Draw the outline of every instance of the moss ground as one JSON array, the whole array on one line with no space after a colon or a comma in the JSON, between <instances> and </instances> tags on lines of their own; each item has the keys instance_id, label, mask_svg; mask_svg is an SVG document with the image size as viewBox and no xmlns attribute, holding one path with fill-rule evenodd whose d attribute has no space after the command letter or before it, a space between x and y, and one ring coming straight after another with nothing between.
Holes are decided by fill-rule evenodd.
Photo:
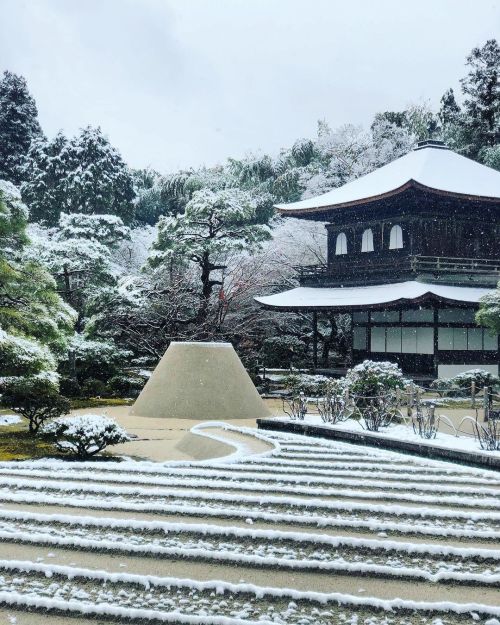
<instances>
[{"instance_id":1,"label":"moss ground","mask_svg":"<svg viewBox=\"0 0 500 625\"><path fill-rule=\"evenodd\" d=\"M132 405L135 400L133 399L111 398L78 398L71 400L71 406L73 410L87 408L93 408L109 406L113 406Z\"/></svg>"},{"instance_id":2,"label":"moss ground","mask_svg":"<svg viewBox=\"0 0 500 625\"><path fill-rule=\"evenodd\" d=\"M52 445L38 437L29 435L26 423L22 422L14 425L0 426L0 461L21 460L39 458L60 455Z\"/></svg>"}]
</instances>

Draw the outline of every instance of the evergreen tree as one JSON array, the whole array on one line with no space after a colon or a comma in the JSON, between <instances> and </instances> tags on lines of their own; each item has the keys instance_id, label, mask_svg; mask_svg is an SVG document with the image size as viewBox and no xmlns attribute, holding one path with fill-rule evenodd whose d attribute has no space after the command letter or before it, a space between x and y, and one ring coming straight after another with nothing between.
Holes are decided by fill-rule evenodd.
<instances>
[{"instance_id":1,"label":"evergreen tree","mask_svg":"<svg viewBox=\"0 0 500 625\"><path fill-rule=\"evenodd\" d=\"M136 194L135 211L135 220L142 224L155 225L161 215L168 214L174 212L174 202L165 199L163 189L163 179L161 175L153 169L147 168L148 169L134 170L132 173L134 180Z\"/></svg>"},{"instance_id":2,"label":"evergreen tree","mask_svg":"<svg viewBox=\"0 0 500 625\"><path fill-rule=\"evenodd\" d=\"M476 320L478 324L486 327L496 334L500 334L500 283L499 283L496 290L489 293L482 298L479 311L476 314Z\"/></svg>"},{"instance_id":3,"label":"evergreen tree","mask_svg":"<svg viewBox=\"0 0 500 625\"><path fill-rule=\"evenodd\" d=\"M35 140L30 147L24 167L25 181L21 186L22 198L30 208L30 221L39 222L52 226L57 224L61 212L67 210L67 193L66 182L69 170L69 163L68 140L60 131L51 142L42 137Z\"/></svg>"},{"instance_id":4,"label":"evergreen tree","mask_svg":"<svg viewBox=\"0 0 500 625\"><path fill-rule=\"evenodd\" d=\"M55 371L56 363L55 357L63 352L74 321L74 311L64 304L56 292L55 283L49 274L35 261L26 257L27 242L25 231L28 212L21 201L19 191L10 183L0 180L0 371L4 382L8 377L44 376L53 383L56 381Z\"/></svg>"},{"instance_id":5,"label":"evergreen tree","mask_svg":"<svg viewBox=\"0 0 500 625\"><path fill-rule=\"evenodd\" d=\"M449 88L443 95L441 99L441 106L438 115L443 126L459 123L461 120L461 110L456 101L453 89Z\"/></svg>"},{"instance_id":6,"label":"evergreen tree","mask_svg":"<svg viewBox=\"0 0 500 625\"><path fill-rule=\"evenodd\" d=\"M23 198L30 207L32 221L38 221L48 225L57 225L61 213L81 213L89 215L104 214L117 215L126 222L133 220L135 192L132 175L118 152L98 128L87 127L69 142L61 132L51 142L43 139L34 142L29 152L24 169L27 181L22 186Z\"/></svg>"},{"instance_id":7,"label":"evergreen tree","mask_svg":"<svg viewBox=\"0 0 500 625\"><path fill-rule=\"evenodd\" d=\"M464 105L467 118L466 122L478 135L476 146L476 152L480 149L481 145L494 145L499 142L500 134L500 91L499 84L500 62L500 47L495 38L487 41L482 48L474 48L468 57L466 63L470 70L466 77L461 80L462 91L466 97Z\"/></svg>"},{"instance_id":8,"label":"evergreen tree","mask_svg":"<svg viewBox=\"0 0 500 625\"><path fill-rule=\"evenodd\" d=\"M66 201L66 211L72 213L99 214L113 214L122 218L126 224L133 219L135 194L132 175L116 149L112 146L99 128L93 128L89 126L83 129L70 143L68 147L68 155L69 171L65 181Z\"/></svg>"},{"instance_id":9,"label":"evergreen tree","mask_svg":"<svg viewBox=\"0 0 500 625\"><path fill-rule=\"evenodd\" d=\"M184 214L173 217L162 217L159 222L158 240L154 246L155 250L150 257L150 262L153 267L161 265L171 267L175 264L190 262L198 267L200 282L200 302L197 319L200 324L206 321L210 302L215 286L223 287L221 274L227 266L227 259L231 253L245 251L252 252L259 248L261 243L271 238L268 228L260 222L256 204L250 194L236 189L229 189L216 192L207 189L195 193L186 207Z\"/></svg>"},{"instance_id":10,"label":"evergreen tree","mask_svg":"<svg viewBox=\"0 0 500 625\"><path fill-rule=\"evenodd\" d=\"M35 101L29 92L24 78L6 70L0 83L0 178L11 182L18 186L23 178L23 163L32 142L35 138L40 137L42 133L38 120L38 114Z\"/></svg>"}]
</instances>

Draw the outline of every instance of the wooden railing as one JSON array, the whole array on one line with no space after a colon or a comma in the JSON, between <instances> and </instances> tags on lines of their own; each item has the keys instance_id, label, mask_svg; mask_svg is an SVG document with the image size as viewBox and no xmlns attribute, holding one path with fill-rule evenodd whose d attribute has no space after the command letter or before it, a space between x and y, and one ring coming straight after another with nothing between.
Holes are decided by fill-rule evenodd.
<instances>
[{"instance_id":1,"label":"wooden railing","mask_svg":"<svg viewBox=\"0 0 500 625\"><path fill-rule=\"evenodd\" d=\"M500 277L500 260L490 259L466 258L427 256L416 255L403 257L393 258L389 256L365 258L353 258L349 259L345 256L329 265L323 264L300 266L295 268L299 274L300 278L311 279L331 276L352 275L362 272L377 272L390 271L396 269L400 272L404 271L416 274L423 273L479 274L494 276Z\"/></svg>"},{"instance_id":2,"label":"wooden railing","mask_svg":"<svg viewBox=\"0 0 500 625\"><path fill-rule=\"evenodd\" d=\"M411 261L412 269L416 272L440 272L461 273L500 274L500 260L490 259L464 258L425 256L412 256Z\"/></svg>"}]
</instances>

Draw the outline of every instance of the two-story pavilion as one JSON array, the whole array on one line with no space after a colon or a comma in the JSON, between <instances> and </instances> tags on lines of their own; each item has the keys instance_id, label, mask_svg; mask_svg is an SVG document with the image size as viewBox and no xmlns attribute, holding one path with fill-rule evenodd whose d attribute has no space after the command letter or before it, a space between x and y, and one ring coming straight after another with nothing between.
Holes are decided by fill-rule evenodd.
<instances>
[{"instance_id":1,"label":"two-story pavilion","mask_svg":"<svg viewBox=\"0 0 500 625\"><path fill-rule=\"evenodd\" d=\"M474 319L480 298L494 288L500 277L500 172L457 154L438 141L424 141L408 154L370 173L318 197L276 207L283 215L326 222L327 236L327 264L299 267L300 286L284 292L256 298L261 305L275 310L311 312L313 321L313 360L317 367L317 318L323 311L349 313L352 319L351 354L353 364L366 358L398 362L407 374L446 377L477 366L498 374L499 356L499 338L476 325Z\"/></svg>"}]
</instances>

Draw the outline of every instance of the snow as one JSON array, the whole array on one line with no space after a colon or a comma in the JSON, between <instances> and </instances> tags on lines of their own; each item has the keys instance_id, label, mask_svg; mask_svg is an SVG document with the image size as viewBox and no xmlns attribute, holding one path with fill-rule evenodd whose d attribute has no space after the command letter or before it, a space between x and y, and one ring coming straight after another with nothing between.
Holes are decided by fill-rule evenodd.
<instances>
[{"instance_id":1,"label":"snow","mask_svg":"<svg viewBox=\"0 0 500 625\"><path fill-rule=\"evenodd\" d=\"M0 568L9 571L32 573L40 573L50 580L54 576L66 578L71 581L84 580L94 580L112 585L125 584L132 584L146 588L162 588L166 592L172 588L186 587L201 592L211 591L218 595L230 594L234 595L247 594L260 601L271 598L285 598L290 600L316 602L325 606L332 603L353 606L366 606L387 611L400 610L412 610L436 612L451 612L457 614L468 614L475 612L490 616L500 616L500 607L477 603L458 603L450 601L429 602L398 599L381 599L373 597L360 597L337 592L325 593L313 591L302 591L290 588L265 587L247 583L234 584L220 580L200 581L196 580L125 573L109 573L105 571L12 560L0 560ZM132 609L107 604L75 601L71 602L36 595L14 592L0 592L0 602L10 605L24 605L78 611L89 614L112 615L127 618L145 619L152 618L161 621L185 623L232 625L254 625L255 621L244 620L220 616L200 617L176 613L174 619L172 614L138 608ZM274 622L262 619L258 621L262 625L270 625Z\"/></svg>"},{"instance_id":2,"label":"snow","mask_svg":"<svg viewBox=\"0 0 500 625\"><path fill-rule=\"evenodd\" d=\"M18 423L21 421L21 417L18 415L13 414L9 415L0 415L0 426L11 425Z\"/></svg>"},{"instance_id":3,"label":"snow","mask_svg":"<svg viewBox=\"0 0 500 625\"><path fill-rule=\"evenodd\" d=\"M492 198L500 198L500 172L446 149L428 146L422 149L416 149L378 169L329 192L316 197L289 204L278 204L277 207L284 212L305 211L316 208L333 207L375 198L380 195L401 192L403 187L417 184L428 188L455 194Z\"/></svg>"},{"instance_id":4,"label":"snow","mask_svg":"<svg viewBox=\"0 0 500 625\"><path fill-rule=\"evenodd\" d=\"M498 452L483 450L481 449L478 441L472 436L458 436L438 431L435 439L427 440L414 433L413 429L410 425L400 424L391 425L377 432L367 432L358 421L352 419L339 423L333 424L323 423L319 415L307 414L303 422L311 425L315 425L336 430L350 431L358 433L362 433L389 439L413 442L424 446L458 450L491 456L498 456ZM285 420L280 417L279 420Z\"/></svg>"},{"instance_id":5,"label":"snow","mask_svg":"<svg viewBox=\"0 0 500 625\"><path fill-rule=\"evenodd\" d=\"M299 287L277 294L255 298L257 302L267 306L280 309L315 308L344 308L349 309L359 306L368 306L380 304L398 303L404 300L414 300L430 295L435 295L449 301L466 302L476 303L484 296L491 293L491 289L430 284L414 281L407 281L402 283L375 285L356 287L324 288L320 287Z\"/></svg>"}]
</instances>

